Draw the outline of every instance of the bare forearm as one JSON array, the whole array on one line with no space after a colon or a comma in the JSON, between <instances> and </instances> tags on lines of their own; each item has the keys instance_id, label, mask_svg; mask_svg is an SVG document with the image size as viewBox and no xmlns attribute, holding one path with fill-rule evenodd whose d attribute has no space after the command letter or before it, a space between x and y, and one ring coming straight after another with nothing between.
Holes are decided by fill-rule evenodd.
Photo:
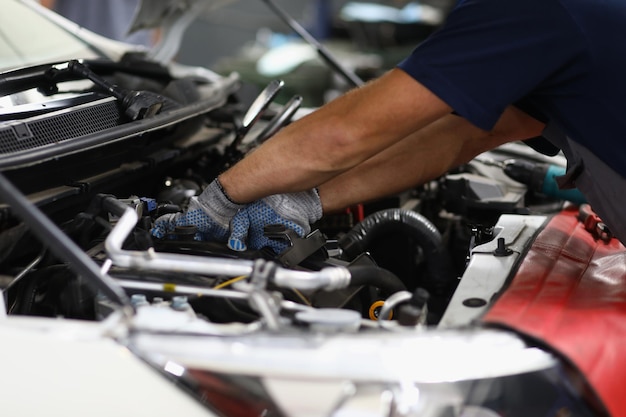
<instances>
[{"instance_id":1,"label":"bare forearm","mask_svg":"<svg viewBox=\"0 0 626 417\"><path fill-rule=\"evenodd\" d=\"M394 70L377 80L330 103L314 113L288 126L235 166L219 177L229 195L236 201L246 203L272 194L304 190L323 184L332 178L358 165L402 139L412 132L418 130L450 112L450 108L429 91L399 70Z\"/></svg>"},{"instance_id":2,"label":"bare forearm","mask_svg":"<svg viewBox=\"0 0 626 417\"><path fill-rule=\"evenodd\" d=\"M543 125L514 107L507 109L491 133L479 129L460 117L450 114L450 107L421 85L400 70L394 70L379 79L338 99L284 129L235 166L220 176L224 188L234 201L245 203L273 194L300 191L319 186L324 212L337 210L349 205L393 194L429 180L483 152L505 142L540 135Z\"/></svg>"},{"instance_id":3,"label":"bare forearm","mask_svg":"<svg viewBox=\"0 0 626 417\"><path fill-rule=\"evenodd\" d=\"M450 169L468 161L476 155L501 144L509 141L522 139L540 134L543 125L513 107L506 111L492 132L487 132L475 127L463 118L453 115L448 115L404 139L388 149L323 184L319 188L325 213L336 211L354 204L368 201L395 194L438 177Z\"/></svg>"}]
</instances>

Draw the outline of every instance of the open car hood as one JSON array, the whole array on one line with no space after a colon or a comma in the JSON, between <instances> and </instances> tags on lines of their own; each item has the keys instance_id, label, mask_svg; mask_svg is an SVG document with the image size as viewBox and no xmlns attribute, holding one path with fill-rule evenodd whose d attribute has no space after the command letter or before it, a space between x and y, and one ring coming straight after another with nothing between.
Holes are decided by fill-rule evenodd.
<instances>
[{"instance_id":1,"label":"open car hood","mask_svg":"<svg viewBox=\"0 0 626 417\"><path fill-rule=\"evenodd\" d=\"M149 54L151 58L163 63L168 62L175 56L179 49L186 29L196 18L211 12L218 8L235 0L142 0L129 30L131 33L138 30L159 28L161 32L161 39Z\"/></svg>"}]
</instances>

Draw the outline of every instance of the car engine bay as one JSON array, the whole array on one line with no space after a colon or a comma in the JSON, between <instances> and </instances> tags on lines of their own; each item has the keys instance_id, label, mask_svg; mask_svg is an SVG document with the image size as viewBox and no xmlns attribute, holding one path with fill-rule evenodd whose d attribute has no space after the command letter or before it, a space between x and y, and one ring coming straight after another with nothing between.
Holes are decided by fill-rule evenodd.
<instances>
[{"instance_id":1,"label":"car engine bay","mask_svg":"<svg viewBox=\"0 0 626 417\"><path fill-rule=\"evenodd\" d=\"M347 284L321 283L281 285L277 288L282 299L316 308L348 309L357 312L362 319L376 320L385 298L399 291L409 292L418 311L428 305L428 317L410 319L433 325L439 322L463 272L473 247L495 240L495 224L502 214L531 214L556 213L564 203L541 195L503 174L502 162L516 157L540 165L540 159L516 144L494 151L426 185L382 201L348 208L343 213L325 216L304 239L278 226L265 234L289 243L288 249L278 255L268 248L258 251L234 252L221 243L196 241L194 227L181 227L162 241L149 235L154 220L164 214L182 211L191 196L198 195L211 180L284 125L298 112L299 100L295 96L284 105L272 103L284 83L278 79L246 103L238 96L243 89L235 75L215 82L190 77L174 80L165 67L130 57L120 64L70 61L43 68L17 71L5 88L19 90L34 88L48 100L13 107L0 127L5 145L0 161L9 179L101 267L112 260L107 243L121 226L117 223L129 208L136 214L135 222L117 237L121 263L114 260L106 269L116 279L146 283L146 299L171 299L168 287L193 286L224 288L233 285L231 274L219 274L231 264L243 277L264 266L253 266L255 260L276 268L319 273L333 267L347 268L354 281ZM39 244L11 209L5 206L1 213L3 235L9 236L2 261L5 280L9 281L8 313L94 320L107 315L98 311L97 296L61 261ZM190 304L209 321L248 322L260 318L258 313L231 300L191 297ZM205 266L169 270L145 259L162 256L202 259ZM63 82L82 82L88 85L84 90L58 91ZM104 90L115 88L112 99Z\"/></svg>"},{"instance_id":2,"label":"car engine bay","mask_svg":"<svg viewBox=\"0 0 626 417\"><path fill-rule=\"evenodd\" d=\"M509 281L534 238L552 214L559 213L568 202L550 197L507 176L504 167L513 161L539 167L565 162L537 154L522 144L504 145L425 185L387 199L347 208L344 213L323 216L308 236L300 237L282 227L266 228L266 236L288 242L288 249L278 254L269 249L234 252L221 243L194 240L195 229L183 226L162 241L149 234L155 219L164 214L178 212L214 178L293 119L310 110L300 108L301 97L295 96L278 105L276 98L283 84L277 80L258 93L240 81L236 74L226 77L177 68L177 73L133 55L117 63L102 61L70 61L17 70L3 74L0 90L14 102L0 111L0 168L4 177L0 183L0 275L7 315L104 322L120 314L134 317L130 346L164 367L168 358L195 357L195 348L216 356L203 364L216 372L277 373L287 377L311 345L321 348L316 355L306 357L332 378L358 375L364 382L386 377L384 369L358 370L366 358L355 357L349 336L359 336L355 343L370 344L403 358L391 367L398 372L409 363L397 350L415 336L410 349L441 350L429 329L455 330L474 325ZM461 377L448 375L446 369L462 370L474 355L511 351L522 359L534 347L509 334L488 333L449 334L452 349L467 349L467 356L443 366L432 365L434 382ZM515 365L490 357L476 363L491 363L505 376L510 368L551 372L556 365L548 354L539 362L521 359ZM268 350L282 357L269 361L274 368L262 368ZM255 354L237 355L237 345L253 346ZM340 344L335 348L316 339L320 334ZM485 275L489 275L488 285L473 285ZM425 370L428 363L421 361L410 369ZM218 354L222 348L235 355L230 359ZM297 353L279 352L284 345L293 347ZM207 374L191 372L199 381ZM327 368L323 364L331 357L336 359Z\"/></svg>"}]
</instances>

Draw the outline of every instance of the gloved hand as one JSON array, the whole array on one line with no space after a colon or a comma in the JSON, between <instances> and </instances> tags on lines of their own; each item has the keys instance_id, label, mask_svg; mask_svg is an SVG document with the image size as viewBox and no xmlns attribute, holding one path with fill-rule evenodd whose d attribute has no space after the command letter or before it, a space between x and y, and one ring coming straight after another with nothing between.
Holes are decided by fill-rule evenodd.
<instances>
[{"instance_id":1,"label":"gloved hand","mask_svg":"<svg viewBox=\"0 0 626 417\"><path fill-rule=\"evenodd\" d=\"M186 211L181 213L174 213L163 215L156 219L155 224L151 232L153 236L161 239L173 232L177 226L196 226L197 232L195 236L195 240L206 240L226 242L229 232L229 222L244 205L233 203L226 195L217 180L213 180L198 197L191 197L189 205Z\"/></svg>"},{"instance_id":2,"label":"gloved hand","mask_svg":"<svg viewBox=\"0 0 626 417\"><path fill-rule=\"evenodd\" d=\"M257 250L267 246L273 249L277 254L288 248L288 242L284 240L270 239L264 235L264 226L274 224L281 224L295 231L301 238L311 231L310 225L322 217L322 206L316 189L304 192L273 195L249 204L239 211L231 221L231 232L228 242L228 247L239 252L249 248Z\"/></svg>"}]
</instances>

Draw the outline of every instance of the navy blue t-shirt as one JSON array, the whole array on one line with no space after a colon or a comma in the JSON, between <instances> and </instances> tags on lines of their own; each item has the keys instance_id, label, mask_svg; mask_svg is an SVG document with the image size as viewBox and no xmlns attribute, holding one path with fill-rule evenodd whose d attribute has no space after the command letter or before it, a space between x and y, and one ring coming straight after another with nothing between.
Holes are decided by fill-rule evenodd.
<instances>
[{"instance_id":1,"label":"navy blue t-shirt","mask_svg":"<svg viewBox=\"0 0 626 417\"><path fill-rule=\"evenodd\" d=\"M443 27L416 48L412 54L398 66L451 106L455 112L479 127L490 130L508 105L523 102L525 110L542 121L555 123L573 140L583 145L626 178L626 29L626 0L459 0Z\"/></svg>"}]
</instances>

